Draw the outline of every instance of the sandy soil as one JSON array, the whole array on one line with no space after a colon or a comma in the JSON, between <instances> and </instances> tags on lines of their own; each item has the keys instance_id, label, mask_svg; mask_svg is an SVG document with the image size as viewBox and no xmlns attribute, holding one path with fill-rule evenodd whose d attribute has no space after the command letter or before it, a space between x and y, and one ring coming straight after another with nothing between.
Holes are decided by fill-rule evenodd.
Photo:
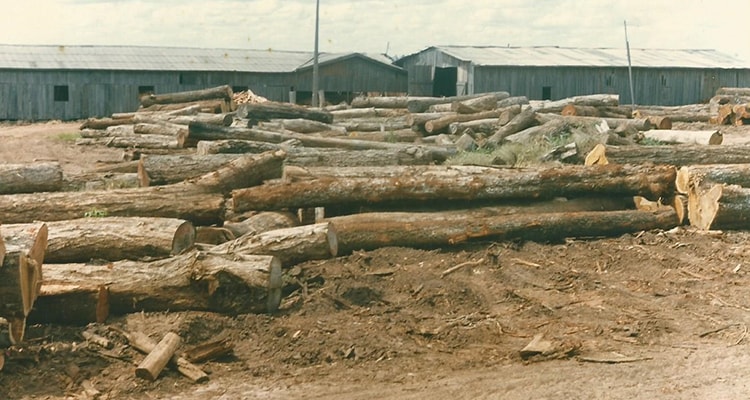
<instances>
[{"instance_id":1,"label":"sandy soil","mask_svg":"<svg viewBox=\"0 0 750 400\"><path fill-rule=\"evenodd\" d=\"M597 238L556 243L476 242L459 247L430 250L387 248L301 264L286 272L287 287L281 309L276 315L224 315L196 312L115 315L104 325L88 327L114 340L117 346L108 352L82 341L84 326L32 325L27 330L27 345L36 349L32 357L10 360L0 374L0 398L17 399L425 399L622 399L645 398L674 399L724 399L747 398L750 390L744 367L750 363L748 328L750 321L750 234L743 232L700 233L681 228L666 232L646 232L614 238ZM142 358L110 326L142 331L157 339L170 330L179 333L189 346L226 332L235 340L235 355L201 365L211 375L208 383L194 385L175 372L167 369L155 383L135 378L134 367ZM117 161L122 154L110 149L79 148L59 135L77 130L77 124L0 125L0 162L24 162L40 159L57 159L67 171L79 172L103 162ZM521 350L539 333L548 343L546 352L522 358ZM744 130L727 133L728 143L744 141ZM444 277L442 271L467 261L474 262Z\"/></svg>"}]
</instances>

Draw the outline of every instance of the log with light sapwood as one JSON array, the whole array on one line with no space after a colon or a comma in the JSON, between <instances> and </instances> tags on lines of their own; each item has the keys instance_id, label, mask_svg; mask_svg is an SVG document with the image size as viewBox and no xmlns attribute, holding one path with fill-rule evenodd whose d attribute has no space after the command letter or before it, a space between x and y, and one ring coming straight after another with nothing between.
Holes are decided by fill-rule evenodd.
<instances>
[{"instance_id":1,"label":"log with light sapwood","mask_svg":"<svg viewBox=\"0 0 750 400\"><path fill-rule=\"evenodd\" d=\"M84 121L80 126L80 130L87 129L105 129L108 127L122 125L134 124L135 120L131 117L132 118L123 118L119 119L107 118L90 118Z\"/></svg>"},{"instance_id":2,"label":"log with light sapwood","mask_svg":"<svg viewBox=\"0 0 750 400\"><path fill-rule=\"evenodd\" d=\"M223 227L231 231L235 238L245 235L254 235L268 231L278 229L295 227L299 225L299 219L293 214L289 212L276 212L268 211L266 212L260 212L240 221L236 222L228 221L224 222Z\"/></svg>"},{"instance_id":3,"label":"log with light sapwood","mask_svg":"<svg viewBox=\"0 0 750 400\"><path fill-rule=\"evenodd\" d=\"M638 118L632 119L620 118L598 117L566 116L556 114L544 113L537 113L536 116L538 122L542 124L554 119L562 120L574 124L585 124L592 123L599 124L602 120L606 122L610 129L622 129L629 126L639 131L643 131L650 130L652 127L650 121L646 118Z\"/></svg>"},{"instance_id":4,"label":"log with light sapwood","mask_svg":"<svg viewBox=\"0 0 750 400\"><path fill-rule=\"evenodd\" d=\"M647 118L654 129L665 130L672 130L672 121L670 117L666 116L648 116Z\"/></svg>"},{"instance_id":5,"label":"log with light sapwood","mask_svg":"<svg viewBox=\"0 0 750 400\"><path fill-rule=\"evenodd\" d=\"M282 129L300 133L311 133L331 131L339 132L341 134L346 134L347 130L346 127L338 125L334 125L307 119L298 118L294 119L272 120L279 122L280 126Z\"/></svg>"},{"instance_id":6,"label":"log with light sapwood","mask_svg":"<svg viewBox=\"0 0 750 400\"><path fill-rule=\"evenodd\" d=\"M712 164L739 164L750 163L750 145L722 146L687 145L667 145L649 146L636 145L632 146L606 146L604 152L611 163L620 164L635 164L658 161L660 163L668 164L676 166Z\"/></svg>"},{"instance_id":7,"label":"log with light sapwood","mask_svg":"<svg viewBox=\"0 0 750 400\"><path fill-rule=\"evenodd\" d=\"M283 165L287 154L282 150L254 154L246 154L232 160L223 166L213 171L181 183L173 184L175 186L183 185L190 190L205 192L229 194L233 190L258 185L267 180L279 178L283 175Z\"/></svg>"},{"instance_id":8,"label":"log with light sapwood","mask_svg":"<svg viewBox=\"0 0 750 400\"><path fill-rule=\"evenodd\" d=\"M305 146L313 147L336 148L354 150L383 149L394 150L412 148L414 144L369 141L344 138L326 138L294 133L283 133L264 131L251 128L233 128L213 126L197 123L191 123L187 141L233 139L244 139L280 143L290 140L297 140ZM443 161L448 157L456 153L456 149L446 146L423 146L431 152L437 161Z\"/></svg>"},{"instance_id":9,"label":"log with light sapwood","mask_svg":"<svg viewBox=\"0 0 750 400\"><path fill-rule=\"evenodd\" d=\"M613 94L595 94L591 95L576 96L553 101L547 100L530 102L531 108L540 113L560 113L564 107L570 104L582 106L594 106L598 107L615 106L619 106L619 95Z\"/></svg>"},{"instance_id":10,"label":"log with light sapwood","mask_svg":"<svg viewBox=\"0 0 750 400\"><path fill-rule=\"evenodd\" d=\"M98 292L102 285L109 290L109 309L112 316L136 312L193 311L211 311L231 314L262 313L276 310L280 304L282 284L282 269L279 259L270 255L218 254L192 251L178 256L148 262L124 260L101 265L85 264L45 264L45 275L41 293L32 315L35 320L47 320L68 323L73 321L61 321L55 313L61 312L60 303L79 310L94 309L97 305L89 303L80 304L81 301L90 301L90 297L80 296L85 292ZM82 316L71 315L79 324ZM91 311L83 314L91 316Z\"/></svg>"},{"instance_id":11,"label":"log with light sapwood","mask_svg":"<svg viewBox=\"0 0 750 400\"><path fill-rule=\"evenodd\" d=\"M454 110L453 111L452 104L457 103L458 102L453 102L455 103L435 104L431 105L426 111L427 113L440 112L458 112Z\"/></svg>"},{"instance_id":12,"label":"log with light sapwood","mask_svg":"<svg viewBox=\"0 0 750 400\"><path fill-rule=\"evenodd\" d=\"M496 108L503 108L512 106L519 105L519 106L529 104L529 99L525 96L513 96L508 98L500 100L497 103Z\"/></svg>"},{"instance_id":13,"label":"log with light sapwood","mask_svg":"<svg viewBox=\"0 0 750 400\"><path fill-rule=\"evenodd\" d=\"M742 87L722 87L717 90L715 94L718 95L744 96L750 96L750 88Z\"/></svg>"},{"instance_id":14,"label":"log with light sapwood","mask_svg":"<svg viewBox=\"0 0 750 400\"><path fill-rule=\"evenodd\" d=\"M535 111L531 108L527 108L512 118L507 124L502 126L491 136L485 141L485 146L492 147L496 147L508 136L528 128L539 124L539 121L537 120Z\"/></svg>"},{"instance_id":15,"label":"log with light sapwood","mask_svg":"<svg viewBox=\"0 0 750 400\"><path fill-rule=\"evenodd\" d=\"M703 190L707 190L717 184L736 185L744 187L750 187L750 164L705 164L703 165L686 165L678 169L676 177L676 189L678 193L686 194L689 193L689 188L694 187Z\"/></svg>"},{"instance_id":16,"label":"log with light sapwood","mask_svg":"<svg viewBox=\"0 0 750 400\"><path fill-rule=\"evenodd\" d=\"M612 236L652 229L670 229L677 225L677 218L673 209L647 212L634 210L496 214L475 210L417 213L398 212L357 214L327 219L337 228L341 255L358 250L369 250L389 246L405 246L423 248L433 248L462 243L473 239L490 240L531 240L539 242L557 241L569 237L589 237Z\"/></svg>"},{"instance_id":17,"label":"log with light sapwood","mask_svg":"<svg viewBox=\"0 0 750 400\"><path fill-rule=\"evenodd\" d=\"M175 369L195 383L202 383L208 381L209 379L208 375L197 366L181 356L174 355L170 361L170 362ZM118 330L127 340L129 345L139 351L146 353L151 353L157 347L158 343L145 334L138 332L129 332Z\"/></svg>"},{"instance_id":18,"label":"log with light sapwood","mask_svg":"<svg viewBox=\"0 0 750 400\"><path fill-rule=\"evenodd\" d=\"M266 121L274 119L295 119L299 118L322 122L329 124L333 122L333 116L330 112L318 109L314 109L287 103L273 102L269 102L260 103L251 103L239 105L236 113L237 117L257 121Z\"/></svg>"},{"instance_id":19,"label":"log with light sapwood","mask_svg":"<svg viewBox=\"0 0 750 400\"><path fill-rule=\"evenodd\" d=\"M407 122L406 116L396 116L398 117L386 118L366 118L362 119L354 118L337 122L336 126L343 128L347 131L357 131L364 132L381 131L405 129L410 128L411 125Z\"/></svg>"},{"instance_id":20,"label":"log with light sapwood","mask_svg":"<svg viewBox=\"0 0 750 400\"><path fill-rule=\"evenodd\" d=\"M497 121L498 126L503 126L507 124L517 115L521 113L522 109L520 105L511 105L501 109L504 109L500 114ZM500 108L502 107L497 107Z\"/></svg>"},{"instance_id":21,"label":"log with light sapwood","mask_svg":"<svg viewBox=\"0 0 750 400\"><path fill-rule=\"evenodd\" d=\"M158 135L179 137L187 134L187 126L164 121L160 123L138 123L133 126L133 130L135 134Z\"/></svg>"},{"instance_id":22,"label":"log with light sapwood","mask_svg":"<svg viewBox=\"0 0 750 400\"><path fill-rule=\"evenodd\" d=\"M425 99L429 99L429 97L398 96L385 96L381 97L373 96L374 97L366 96L358 96L352 100L351 104L352 108L366 108L370 107L379 108L406 109L410 100Z\"/></svg>"},{"instance_id":23,"label":"log with light sapwood","mask_svg":"<svg viewBox=\"0 0 750 400\"><path fill-rule=\"evenodd\" d=\"M33 307L38 296L42 282L42 272L47 244L47 225L43 223L36 223L25 227L27 229L9 230L3 225L0 242L0 252L5 257L1 257L0 272L0 317L5 318L9 324L9 334L11 343L16 344L22 341L25 333L26 319Z\"/></svg>"},{"instance_id":24,"label":"log with light sapwood","mask_svg":"<svg viewBox=\"0 0 750 400\"><path fill-rule=\"evenodd\" d=\"M748 109L748 104L743 103L741 104L737 104L732 107L732 111L733 111L731 119L732 124L736 126L741 126L747 124L748 121L750 121L750 112Z\"/></svg>"},{"instance_id":25,"label":"log with light sapwood","mask_svg":"<svg viewBox=\"0 0 750 400\"><path fill-rule=\"evenodd\" d=\"M354 108L335 111L330 111L334 119L334 123L353 118L374 118L378 117L385 118L405 115L409 112L405 108L401 109L383 108L369 107L367 108Z\"/></svg>"},{"instance_id":26,"label":"log with light sapwood","mask_svg":"<svg viewBox=\"0 0 750 400\"><path fill-rule=\"evenodd\" d=\"M135 369L135 376L150 381L155 381L168 362L172 359L182 342L181 336L169 331L157 344L154 348Z\"/></svg>"},{"instance_id":27,"label":"log with light sapwood","mask_svg":"<svg viewBox=\"0 0 750 400\"><path fill-rule=\"evenodd\" d=\"M397 149L350 150L318 148L301 148L289 150L285 165L307 167L323 166L340 167L374 166L395 165L428 165L433 164L438 160L431 151L421 146L414 146Z\"/></svg>"},{"instance_id":28,"label":"log with light sapwood","mask_svg":"<svg viewBox=\"0 0 750 400\"><path fill-rule=\"evenodd\" d=\"M466 114L492 110L497 108L497 103L500 99L494 94L489 94L487 95L461 101L456 101L451 103L451 111Z\"/></svg>"},{"instance_id":29,"label":"log with light sapwood","mask_svg":"<svg viewBox=\"0 0 750 400\"><path fill-rule=\"evenodd\" d=\"M178 155L148 155L141 157L138 162L137 175L141 187L154 186L176 183L187 179L196 177L213 171L242 156L238 154L216 154L206 155L180 154Z\"/></svg>"},{"instance_id":30,"label":"log with light sapwood","mask_svg":"<svg viewBox=\"0 0 750 400\"><path fill-rule=\"evenodd\" d=\"M102 173L90 172L92 173L66 174L63 183L62 191L80 191L112 189L135 188L139 187L140 185L137 173L118 173L112 172Z\"/></svg>"},{"instance_id":31,"label":"log with light sapwood","mask_svg":"<svg viewBox=\"0 0 750 400\"><path fill-rule=\"evenodd\" d=\"M712 116L708 105L700 104L695 105L673 106L638 106L633 112L633 118L645 118L651 116L668 116L674 122L708 122Z\"/></svg>"},{"instance_id":32,"label":"log with light sapwood","mask_svg":"<svg viewBox=\"0 0 750 400\"><path fill-rule=\"evenodd\" d=\"M174 150L182 148L181 144L177 137L162 135L152 135L140 134L131 136L119 136L95 138L80 138L75 141L75 145L94 145L107 147L122 148L151 149L159 149Z\"/></svg>"},{"instance_id":33,"label":"log with light sapwood","mask_svg":"<svg viewBox=\"0 0 750 400\"><path fill-rule=\"evenodd\" d=\"M645 138L651 139L659 142L671 144L687 144L710 145L720 145L723 140L723 134L718 130L703 130L699 131L685 130L649 130L642 133Z\"/></svg>"},{"instance_id":34,"label":"log with light sapwood","mask_svg":"<svg viewBox=\"0 0 750 400\"><path fill-rule=\"evenodd\" d=\"M221 113L217 114L211 113L200 113L193 115L182 115L168 116L166 121L176 124L187 125L191 122L195 122L196 121L204 123L225 126L230 126L234 121L234 117L233 113Z\"/></svg>"},{"instance_id":35,"label":"log with light sapwood","mask_svg":"<svg viewBox=\"0 0 750 400\"><path fill-rule=\"evenodd\" d=\"M205 113L228 113L234 111L233 103L231 103L225 100L201 100L203 101L198 101L186 103L162 104L156 104L146 107L139 108L138 112L173 112L196 106L199 107L200 112Z\"/></svg>"},{"instance_id":36,"label":"log with light sapwood","mask_svg":"<svg viewBox=\"0 0 750 400\"><path fill-rule=\"evenodd\" d=\"M420 134L409 128L404 129L364 132L360 131L349 132L346 136L348 138L360 140L388 142L413 143L422 138Z\"/></svg>"},{"instance_id":37,"label":"log with light sapwood","mask_svg":"<svg viewBox=\"0 0 750 400\"><path fill-rule=\"evenodd\" d=\"M483 119L464 122L454 122L449 125L448 130L450 134L457 135L462 133L468 129L475 133L490 134L496 132L498 125L498 118L491 118L487 119Z\"/></svg>"},{"instance_id":38,"label":"log with light sapwood","mask_svg":"<svg viewBox=\"0 0 750 400\"><path fill-rule=\"evenodd\" d=\"M276 257L280 260L282 267L287 268L304 261L333 258L338 254L338 241L335 227L328 222L271 230L255 234L243 235L231 241L209 248L209 254L244 254L271 255Z\"/></svg>"},{"instance_id":39,"label":"log with light sapwood","mask_svg":"<svg viewBox=\"0 0 750 400\"><path fill-rule=\"evenodd\" d=\"M208 100L220 99L228 102L232 100L232 88L226 85L199 90L160 94L147 94L140 96L139 101L144 108L157 104L164 104L187 103Z\"/></svg>"},{"instance_id":40,"label":"log with light sapwood","mask_svg":"<svg viewBox=\"0 0 750 400\"><path fill-rule=\"evenodd\" d=\"M389 167L382 167L383 176L362 178L328 177L292 182L269 182L257 187L232 191L234 212L253 210L276 210L284 208L303 208L342 204L363 205L396 201L444 201L448 202L492 200L539 199L561 196L593 195L606 193L613 196L640 195L649 198L658 198L674 192L675 168L663 165L609 165L590 167L571 165L553 168L529 168L512 170L474 166L419 166L407 167L402 175L388 174ZM377 173L378 167L371 167L372 173Z\"/></svg>"},{"instance_id":41,"label":"log with light sapwood","mask_svg":"<svg viewBox=\"0 0 750 400\"><path fill-rule=\"evenodd\" d=\"M63 173L62 168L58 162L32 162L34 163L14 164L0 164L0 194L44 192L48 192L61 190L63 185Z\"/></svg>"},{"instance_id":42,"label":"log with light sapwood","mask_svg":"<svg viewBox=\"0 0 750 400\"><path fill-rule=\"evenodd\" d=\"M449 104L458 101L463 101L489 95L494 95L497 101L499 101L510 97L509 92L499 92L479 93L470 95L466 95L445 97L437 97L415 98L408 101L406 107L410 113L419 113L427 111L431 105L440 104Z\"/></svg>"},{"instance_id":43,"label":"log with light sapwood","mask_svg":"<svg viewBox=\"0 0 750 400\"><path fill-rule=\"evenodd\" d=\"M449 125L454 122L464 122L482 119L493 118L497 118L503 110L493 110L480 112L469 114L458 114L427 121L425 124L425 131L430 134L435 134L448 131Z\"/></svg>"},{"instance_id":44,"label":"log with light sapwood","mask_svg":"<svg viewBox=\"0 0 750 400\"><path fill-rule=\"evenodd\" d=\"M717 184L708 189L691 187L688 194L688 218L692 226L702 230L716 229L721 230L747 230L750 226L750 189L736 185Z\"/></svg>"},{"instance_id":45,"label":"log with light sapwood","mask_svg":"<svg viewBox=\"0 0 750 400\"><path fill-rule=\"evenodd\" d=\"M458 113L452 112L427 112L423 113L412 113L408 114L406 118L406 122L410 125L411 129L419 132L423 132L426 122L448 116L456 115Z\"/></svg>"},{"instance_id":46,"label":"log with light sapwood","mask_svg":"<svg viewBox=\"0 0 750 400\"><path fill-rule=\"evenodd\" d=\"M47 222L48 236L45 263L65 263L88 262L92 259L114 261L126 259L162 258L181 253L192 247L195 241L195 229L192 223L180 219L149 217L90 217L71 220L53 221ZM10 224L2 225L6 234L32 229L35 224L31 224Z\"/></svg>"}]
</instances>

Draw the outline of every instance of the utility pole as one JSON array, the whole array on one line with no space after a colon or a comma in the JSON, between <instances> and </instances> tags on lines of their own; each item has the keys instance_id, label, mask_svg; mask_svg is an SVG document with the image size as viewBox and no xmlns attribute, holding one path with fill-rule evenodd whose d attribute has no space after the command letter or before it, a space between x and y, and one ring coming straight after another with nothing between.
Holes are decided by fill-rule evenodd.
<instances>
[{"instance_id":1,"label":"utility pole","mask_svg":"<svg viewBox=\"0 0 750 400\"><path fill-rule=\"evenodd\" d=\"M635 106L634 87L633 83L632 70L630 50L628 37L627 32L627 24L625 19L624 22L625 36L627 53L628 67L629 81L631 100L631 104L634 108Z\"/></svg>"},{"instance_id":2,"label":"utility pole","mask_svg":"<svg viewBox=\"0 0 750 400\"><path fill-rule=\"evenodd\" d=\"M319 0L316 0L315 32L314 52L313 63L313 72L312 95L312 107L319 107L319 68L318 63L319 41Z\"/></svg>"}]
</instances>

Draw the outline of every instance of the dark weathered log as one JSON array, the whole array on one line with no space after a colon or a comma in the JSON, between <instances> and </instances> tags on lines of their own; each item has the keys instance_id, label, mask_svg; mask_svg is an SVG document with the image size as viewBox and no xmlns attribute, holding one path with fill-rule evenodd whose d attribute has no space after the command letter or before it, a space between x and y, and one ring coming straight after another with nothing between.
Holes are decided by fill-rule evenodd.
<instances>
[{"instance_id":1,"label":"dark weathered log","mask_svg":"<svg viewBox=\"0 0 750 400\"><path fill-rule=\"evenodd\" d=\"M84 121L80 127L81 130L88 129L105 129L112 126L134 124L135 120L131 117L132 118L123 118L119 119L107 118L90 118Z\"/></svg>"},{"instance_id":2,"label":"dark weathered log","mask_svg":"<svg viewBox=\"0 0 750 400\"><path fill-rule=\"evenodd\" d=\"M63 172L59 162L34 162L36 163L18 164L0 164L0 194L19 193L47 192L60 190L63 185Z\"/></svg>"},{"instance_id":3,"label":"dark weathered log","mask_svg":"<svg viewBox=\"0 0 750 400\"><path fill-rule=\"evenodd\" d=\"M716 184L707 190L691 187L688 194L688 216L691 226L704 230L714 229L729 230L747 230L750 226L750 188L746 188L736 185L730 185Z\"/></svg>"},{"instance_id":4,"label":"dark weathered log","mask_svg":"<svg viewBox=\"0 0 750 400\"><path fill-rule=\"evenodd\" d=\"M670 229L677 225L677 218L674 210L664 210L652 213L634 210L537 213L495 214L491 211L477 209L460 211L421 213L398 212L358 214L327 219L337 228L341 255L358 250L368 250L388 246L406 246L424 248L433 248L462 243L472 239L493 240L507 240L522 239L543 242L554 241L570 237L616 236L627 233L653 229Z\"/></svg>"},{"instance_id":5,"label":"dark weathered log","mask_svg":"<svg viewBox=\"0 0 750 400\"><path fill-rule=\"evenodd\" d=\"M432 166L408 167L407 172L397 176L385 173L390 169L384 168L382 177L352 178L322 177L318 179L293 182L270 182L258 187L232 191L234 212L241 212L251 210L277 210L283 208L304 208L340 204L370 204L394 201L451 201L484 200L540 199L561 196L591 196L605 193L612 196L641 195L651 199L673 194L676 170L670 166L609 165L589 167L571 165L553 168L502 169L472 166Z\"/></svg>"},{"instance_id":6,"label":"dark weathered log","mask_svg":"<svg viewBox=\"0 0 750 400\"><path fill-rule=\"evenodd\" d=\"M173 150L182 148L179 139L173 136L159 135L151 135L142 134L130 136L119 136L95 138L81 138L76 140L76 145L94 145L119 148L157 149L164 149Z\"/></svg>"},{"instance_id":7,"label":"dark weathered log","mask_svg":"<svg viewBox=\"0 0 750 400\"><path fill-rule=\"evenodd\" d=\"M191 380L196 383L202 383L208 381L208 375L197 366L181 356L173 356L171 360L170 360L174 368L179 372ZM126 338L130 346L144 353L151 353L156 347L158 343L143 333L137 332L132 332L120 331Z\"/></svg>"},{"instance_id":8,"label":"dark weathered log","mask_svg":"<svg viewBox=\"0 0 750 400\"><path fill-rule=\"evenodd\" d=\"M178 92L174 93L158 94L147 94L140 97L140 103L144 108L157 104L164 104L187 103L207 100L220 99L228 102L232 101L232 89L227 85L223 85L217 87L199 90Z\"/></svg>"},{"instance_id":9,"label":"dark weathered log","mask_svg":"<svg viewBox=\"0 0 750 400\"><path fill-rule=\"evenodd\" d=\"M346 136L347 138L370 141L390 142L407 143L414 143L422 137L419 133L409 128L405 129L363 132L357 131L349 132Z\"/></svg>"},{"instance_id":10,"label":"dark weathered log","mask_svg":"<svg viewBox=\"0 0 750 400\"><path fill-rule=\"evenodd\" d=\"M299 219L294 215L288 212L260 212L241 221L237 222L225 222L223 227L231 231L236 238L245 235L254 235L268 231L278 229L294 227L300 225Z\"/></svg>"},{"instance_id":11,"label":"dark weathered log","mask_svg":"<svg viewBox=\"0 0 750 400\"><path fill-rule=\"evenodd\" d=\"M447 131L449 125L454 122L464 122L482 119L493 118L497 118L503 110L496 109L498 110L493 110L468 114L459 114L443 117L425 122L425 131L429 133L434 134L444 131Z\"/></svg>"},{"instance_id":12,"label":"dark weathered log","mask_svg":"<svg viewBox=\"0 0 750 400\"><path fill-rule=\"evenodd\" d=\"M255 154L243 155L231 161L218 169L185 182L186 187L196 190L228 194L234 189L250 187L261 184L266 180L280 178L283 173L283 164L287 154L282 150L278 150ZM181 184L173 184L177 187Z\"/></svg>"},{"instance_id":13,"label":"dark weathered log","mask_svg":"<svg viewBox=\"0 0 750 400\"><path fill-rule=\"evenodd\" d=\"M413 98L407 102L407 108L410 113L418 113L425 112L431 105L451 103L455 101L462 101L485 96L491 94L496 96L497 102L511 96L506 92L493 92L489 93L481 93L469 95L446 97Z\"/></svg>"},{"instance_id":14,"label":"dark weathered log","mask_svg":"<svg viewBox=\"0 0 750 400\"><path fill-rule=\"evenodd\" d=\"M229 255L210 254L193 251L181 255L150 262L128 261L118 261L104 265L76 264L45 264L45 275L40 297L30 318L39 321L70 323L82 323L93 322L93 311L69 316L72 320L61 320L61 309L93 310L97 305L91 303L90 293L97 293L100 287L106 287L109 292L109 311L114 315L145 311L150 312L195 310L237 314L253 312L261 313L277 309L280 301L282 282L281 263L274 256L233 254Z\"/></svg>"},{"instance_id":15,"label":"dark weathered log","mask_svg":"<svg viewBox=\"0 0 750 400\"><path fill-rule=\"evenodd\" d=\"M451 134L456 135L460 134L468 129L475 133L479 133L488 134L493 133L497 130L498 122L498 118L491 118L489 119L483 119L464 122L454 122L450 124L448 130Z\"/></svg>"},{"instance_id":16,"label":"dark weathered log","mask_svg":"<svg viewBox=\"0 0 750 400\"><path fill-rule=\"evenodd\" d=\"M5 318L10 325L9 331L11 343L16 344L22 341L25 333L26 319L32 309L39 294L42 278L42 270L47 244L47 225L43 223L37 223L20 230L7 230L5 224L0 232L0 250L2 265L0 265L0 317Z\"/></svg>"},{"instance_id":17,"label":"dark weathered log","mask_svg":"<svg viewBox=\"0 0 750 400\"><path fill-rule=\"evenodd\" d=\"M720 145L723 140L723 134L718 130L702 130L698 131L692 130L649 130L643 132L644 137L650 139L665 143L691 144L706 145Z\"/></svg>"},{"instance_id":18,"label":"dark weathered log","mask_svg":"<svg viewBox=\"0 0 750 400\"><path fill-rule=\"evenodd\" d=\"M487 139L486 144L488 146L493 147L499 144L508 136L521 131L535 125L540 124L537 120L535 110L528 108L523 110L513 118L505 125L497 129L495 133Z\"/></svg>"},{"instance_id":19,"label":"dark weathered log","mask_svg":"<svg viewBox=\"0 0 750 400\"><path fill-rule=\"evenodd\" d=\"M212 254L249 254L272 255L278 258L284 268L306 261L336 257L338 250L338 242L335 229L328 221L323 223L271 230L260 233L241 236L234 240L215 246L208 251Z\"/></svg>"},{"instance_id":20,"label":"dark weathered log","mask_svg":"<svg viewBox=\"0 0 750 400\"><path fill-rule=\"evenodd\" d=\"M282 150L282 145L260 141L245 140L239 139L226 139L224 140L202 140L197 142L196 147L196 155L222 154L259 153L269 151ZM288 150L287 146L283 148Z\"/></svg>"},{"instance_id":21,"label":"dark weathered log","mask_svg":"<svg viewBox=\"0 0 750 400\"><path fill-rule=\"evenodd\" d=\"M191 223L184 220L165 218L127 217L91 217L79 219L47 222L48 237L45 263L65 263L88 262L92 259L115 261L125 259L162 258L181 253L192 247L195 241L195 229ZM6 234L12 234L33 228L35 224L7 224L2 226Z\"/></svg>"},{"instance_id":22,"label":"dark weathered log","mask_svg":"<svg viewBox=\"0 0 750 400\"><path fill-rule=\"evenodd\" d=\"M654 129L668 130L672 129L672 119L667 116L648 116L647 118Z\"/></svg>"},{"instance_id":23,"label":"dark weathered log","mask_svg":"<svg viewBox=\"0 0 750 400\"><path fill-rule=\"evenodd\" d=\"M246 118L250 120L263 121L267 121L273 119L291 119L300 118L317 121L329 124L333 122L333 116L330 112L318 109L308 108L287 103L269 102L260 103L239 104L236 114L239 118Z\"/></svg>"},{"instance_id":24,"label":"dark weathered log","mask_svg":"<svg viewBox=\"0 0 750 400\"><path fill-rule=\"evenodd\" d=\"M114 189L135 188L140 186L137 173L98 172L90 172L92 173L66 174L64 178L62 190L69 191L96 190Z\"/></svg>"},{"instance_id":25,"label":"dark weathered log","mask_svg":"<svg viewBox=\"0 0 750 400\"><path fill-rule=\"evenodd\" d=\"M622 164L636 164L656 161L677 166L708 164L737 164L750 163L750 145L715 146L693 145L672 145L638 146L607 146L605 151L606 157L611 163Z\"/></svg>"},{"instance_id":26,"label":"dark weathered log","mask_svg":"<svg viewBox=\"0 0 750 400\"><path fill-rule=\"evenodd\" d=\"M186 179L193 178L213 171L240 157L238 154L223 154L201 155L184 154L182 155L148 155L143 157L139 160L137 173L139 182L141 187L154 186L180 182Z\"/></svg>"}]
</instances>

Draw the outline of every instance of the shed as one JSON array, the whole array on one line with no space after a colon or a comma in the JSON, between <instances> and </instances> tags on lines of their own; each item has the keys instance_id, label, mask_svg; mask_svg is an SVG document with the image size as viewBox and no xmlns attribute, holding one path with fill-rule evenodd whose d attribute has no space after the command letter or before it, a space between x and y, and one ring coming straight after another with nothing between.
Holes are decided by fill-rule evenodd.
<instances>
[{"instance_id":1,"label":"shed","mask_svg":"<svg viewBox=\"0 0 750 400\"><path fill-rule=\"evenodd\" d=\"M408 94L413 95L456 95L506 90L516 97L522 95L535 100L554 100L577 95L604 93L619 94L623 103L631 103L629 84L627 53L625 49L609 48L576 48L551 46L529 47L487 46L434 46L396 60L395 64L403 67L408 72ZM731 56L713 50L663 49L631 49L632 71L636 104L674 105L698 103L708 100L721 86L742 87L750 86L750 64Z\"/></svg>"}]
</instances>

